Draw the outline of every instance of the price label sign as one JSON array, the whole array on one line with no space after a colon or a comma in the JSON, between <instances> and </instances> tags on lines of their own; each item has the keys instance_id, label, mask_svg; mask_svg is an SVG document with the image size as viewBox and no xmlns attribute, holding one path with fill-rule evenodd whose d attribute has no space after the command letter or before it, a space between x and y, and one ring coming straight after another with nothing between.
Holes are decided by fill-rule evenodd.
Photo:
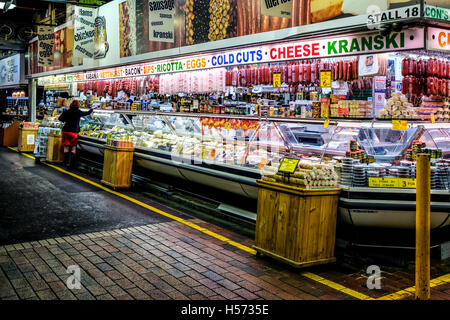
<instances>
[{"instance_id":1,"label":"price label sign","mask_svg":"<svg viewBox=\"0 0 450 320\"><path fill-rule=\"evenodd\" d=\"M435 123L435 116L432 112L430 115L430 119L431 123Z\"/></svg>"},{"instance_id":2,"label":"price label sign","mask_svg":"<svg viewBox=\"0 0 450 320\"><path fill-rule=\"evenodd\" d=\"M340 115L348 115L349 113L348 108L346 107L338 107L337 110L337 114Z\"/></svg>"},{"instance_id":3,"label":"price label sign","mask_svg":"<svg viewBox=\"0 0 450 320\"><path fill-rule=\"evenodd\" d=\"M293 174L295 171L297 167L300 160L301 159L295 158L286 157L282 159L278 172L290 174Z\"/></svg>"},{"instance_id":4,"label":"price label sign","mask_svg":"<svg viewBox=\"0 0 450 320\"><path fill-rule=\"evenodd\" d=\"M281 85L281 73L274 73L273 76L273 87L275 88L279 88Z\"/></svg>"},{"instance_id":5,"label":"price label sign","mask_svg":"<svg viewBox=\"0 0 450 320\"><path fill-rule=\"evenodd\" d=\"M225 121L224 128L228 130L231 129L231 125L230 122L227 121L226 123Z\"/></svg>"},{"instance_id":6,"label":"price label sign","mask_svg":"<svg viewBox=\"0 0 450 320\"><path fill-rule=\"evenodd\" d=\"M321 71L320 74L320 86L323 87L331 87L331 71L329 70L325 71Z\"/></svg>"},{"instance_id":7,"label":"price label sign","mask_svg":"<svg viewBox=\"0 0 450 320\"><path fill-rule=\"evenodd\" d=\"M369 177L369 187L378 188L416 188L416 179L410 178L385 178L373 177Z\"/></svg>"},{"instance_id":8,"label":"price label sign","mask_svg":"<svg viewBox=\"0 0 450 320\"><path fill-rule=\"evenodd\" d=\"M405 120L392 120L392 130L399 130L406 131L408 129L407 126L407 121Z\"/></svg>"},{"instance_id":9,"label":"price label sign","mask_svg":"<svg viewBox=\"0 0 450 320\"><path fill-rule=\"evenodd\" d=\"M330 120L328 119L326 119L324 123L323 128L328 128Z\"/></svg>"}]
</instances>

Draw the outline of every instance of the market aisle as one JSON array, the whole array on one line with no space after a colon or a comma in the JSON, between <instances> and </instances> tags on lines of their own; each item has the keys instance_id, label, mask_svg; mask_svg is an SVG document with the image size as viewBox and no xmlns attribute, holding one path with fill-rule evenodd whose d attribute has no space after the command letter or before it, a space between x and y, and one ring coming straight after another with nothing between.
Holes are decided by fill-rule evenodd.
<instances>
[{"instance_id":1,"label":"market aisle","mask_svg":"<svg viewBox=\"0 0 450 320\"><path fill-rule=\"evenodd\" d=\"M6 149L0 149L0 160L3 164L0 201L14 207L2 206L1 228L15 230L15 238L28 238L8 245L0 246L0 299L207 299L353 299L378 298L412 286L407 276L383 277L383 283L389 281L389 286L378 292L365 288L367 277L363 271L350 270L338 265L329 265L298 271L273 261L259 258L248 252L185 224L167 218L45 166L35 166L33 160ZM196 225L251 248L252 240L167 208L160 207ZM81 289L68 289L66 282L69 276L67 268L74 265L81 267ZM435 299L450 299L450 281L445 282L431 291ZM76 199L93 209L85 211L71 207L73 194L81 197ZM341 287L315 279L318 275L347 287ZM71 216L84 220L85 224L70 229L80 221ZM100 209L108 202L108 210ZM71 191L59 191L62 186ZM23 212L25 217L19 216L17 212ZM122 224L128 227L113 228ZM42 236L52 233L50 237Z\"/></svg>"},{"instance_id":2,"label":"market aisle","mask_svg":"<svg viewBox=\"0 0 450 320\"><path fill-rule=\"evenodd\" d=\"M127 201L111 195L90 185L43 165L35 164L33 159L23 156L9 149L0 148L0 201L1 205L0 216L0 244L5 244L36 240L81 233L122 228L132 226L168 221L167 218L157 215L148 215L148 211Z\"/></svg>"}]
</instances>

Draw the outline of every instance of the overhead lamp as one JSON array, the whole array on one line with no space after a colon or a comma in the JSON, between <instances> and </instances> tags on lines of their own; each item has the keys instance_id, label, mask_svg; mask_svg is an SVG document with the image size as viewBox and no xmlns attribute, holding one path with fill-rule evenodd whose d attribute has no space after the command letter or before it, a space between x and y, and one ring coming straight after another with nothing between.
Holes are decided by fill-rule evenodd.
<instances>
[{"instance_id":1,"label":"overhead lamp","mask_svg":"<svg viewBox=\"0 0 450 320\"><path fill-rule=\"evenodd\" d=\"M0 9L4 11L2 12L7 12L7 11L15 8L17 6L13 3L14 1L15 0L10 0L4 1L0 1Z\"/></svg>"}]
</instances>

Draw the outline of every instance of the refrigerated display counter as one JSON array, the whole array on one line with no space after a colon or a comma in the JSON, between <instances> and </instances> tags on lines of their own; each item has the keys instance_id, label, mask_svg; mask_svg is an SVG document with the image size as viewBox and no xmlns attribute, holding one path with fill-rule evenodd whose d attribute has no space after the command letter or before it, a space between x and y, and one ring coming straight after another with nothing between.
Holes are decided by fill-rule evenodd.
<instances>
[{"instance_id":1,"label":"refrigerated display counter","mask_svg":"<svg viewBox=\"0 0 450 320\"><path fill-rule=\"evenodd\" d=\"M339 168L339 161L350 151L350 141L356 141L375 162L367 165L368 168L384 167L389 176L396 166L390 165L402 160L413 141L423 141L427 147L442 149L442 162L450 162L449 123L439 123L409 122L407 130L392 130L392 122L383 122L332 120L326 129L323 120L246 117L242 116L221 116L197 114L185 114L154 112L108 111L98 110L82 121L79 143L80 149L102 156L102 147L108 139L129 140L135 144L135 165L149 170L257 200L256 181L262 177L262 169L266 166L277 167L283 156L293 156L332 162ZM341 183L342 193L340 197L339 220L344 223L359 226L403 228L413 228L415 221L415 189L385 188L369 188L366 178L365 184ZM450 225L449 165L444 177L440 172L435 176L446 178L442 183L433 184L431 199L432 228ZM415 176L411 169L409 178Z\"/></svg>"}]
</instances>

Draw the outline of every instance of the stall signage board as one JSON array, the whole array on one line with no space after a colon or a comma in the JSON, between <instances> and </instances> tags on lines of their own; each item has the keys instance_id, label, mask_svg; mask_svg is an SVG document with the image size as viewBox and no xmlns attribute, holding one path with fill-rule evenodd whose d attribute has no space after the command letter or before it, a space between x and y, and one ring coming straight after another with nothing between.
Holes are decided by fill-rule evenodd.
<instances>
[{"instance_id":1,"label":"stall signage board","mask_svg":"<svg viewBox=\"0 0 450 320\"><path fill-rule=\"evenodd\" d=\"M297 167L300 160L301 159L296 158L284 157L281 162L279 167L278 172L288 174L293 174L295 171Z\"/></svg>"},{"instance_id":2,"label":"stall signage board","mask_svg":"<svg viewBox=\"0 0 450 320\"><path fill-rule=\"evenodd\" d=\"M12 56L0 60L0 86L16 85L24 82L23 75L23 70L22 66L23 58L20 53Z\"/></svg>"},{"instance_id":3,"label":"stall signage board","mask_svg":"<svg viewBox=\"0 0 450 320\"><path fill-rule=\"evenodd\" d=\"M424 8L424 16L427 18L435 19L440 20L450 21L450 10L449 8L445 8L427 5L425 5Z\"/></svg>"},{"instance_id":4,"label":"stall signage board","mask_svg":"<svg viewBox=\"0 0 450 320\"><path fill-rule=\"evenodd\" d=\"M316 58L325 58L337 56L355 55L371 53L377 53L410 49L424 49L424 28L414 28L404 30L400 32L393 32L383 37L378 31L361 34L331 37L322 39L303 41L299 40L277 44L250 47L236 50L228 50L212 54L205 54L178 59L172 59L157 61L150 63L93 71L77 73L73 80L82 81L138 76L143 76L155 74L165 74L175 72L190 71L259 63L269 63L283 61Z\"/></svg>"},{"instance_id":5,"label":"stall signage board","mask_svg":"<svg viewBox=\"0 0 450 320\"><path fill-rule=\"evenodd\" d=\"M320 86L323 87L331 87L331 71L320 71Z\"/></svg>"},{"instance_id":6,"label":"stall signage board","mask_svg":"<svg viewBox=\"0 0 450 320\"><path fill-rule=\"evenodd\" d=\"M408 129L407 125L407 121L405 120L392 120L392 130L399 130L406 131Z\"/></svg>"},{"instance_id":7,"label":"stall signage board","mask_svg":"<svg viewBox=\"0 0 450 320\"><path fill-rule=\"evenodd\" d=\"M405 19L415 18L420 17L420 5L410 6L393 9L385 11L381 11L378 6L376 9L375 1L373 6L375 10L367 15L367 23L369 30L379 26L381 23L385 23ZM356 2L354 6L357 6ZM370 11L369 7L367 10Z\"/></svg>"},{"instance_id":8,"label":"stall signage board","mask_svg":"<svg viewBox=\"0 0 450 320\"><path fill-rule=\"evenodd\" d=\"M389 178L373 177L369 177L369 187L378 188L416 188L416 179L410 178Z\"/></svg>"},{"instance_id":9,"label":"stall signage board","mask_svg":"<svg viewBox=\"0 0 450 320\"><path fill-rule=\"evenodd\" d=\"M450 52L450 30L446 29L436 28L429 27L427 31L427 41L426 46L428 50L440 51L445 52Z\"/></svg>"}]
</instances>

